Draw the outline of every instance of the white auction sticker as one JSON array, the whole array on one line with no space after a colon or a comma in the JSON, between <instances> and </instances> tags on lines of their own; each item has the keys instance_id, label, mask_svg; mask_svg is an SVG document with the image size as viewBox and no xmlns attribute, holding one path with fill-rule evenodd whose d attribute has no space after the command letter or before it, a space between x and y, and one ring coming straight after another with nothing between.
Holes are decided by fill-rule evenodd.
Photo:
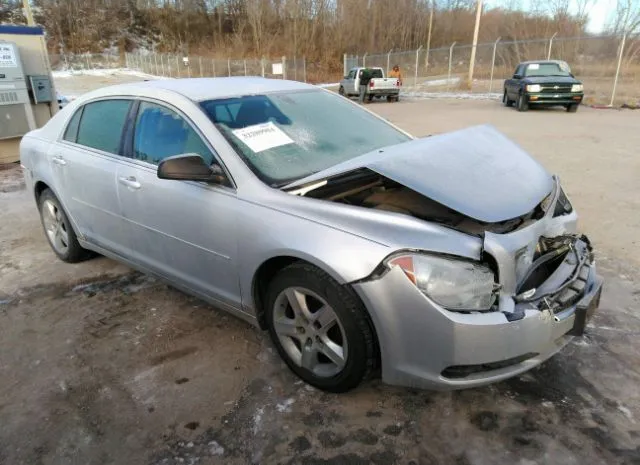
<instances>
[{"instance_id":1,"label":"white auction sticker","mask_svg":"<svg viewBox=\"0 0 640 465\"><path fill-rule=\"evenodd\" d=\"M16 54L12 45L8 44L0 44L0 68L10 68L17 67L17 61Z\"/></svg>"},{"instance_id":2,"label":"white auction sticker","mask_svg":"<svg viewBox=\"0 0 640 465\"><path fill-rule=\"evenodd\" d=\"M534 70L538 70L540 67L540 65L536 63L529 65L529 69Z\"/></svg>"},{"instance_id":3,"label":"white auction sticker","mask_svg":"<svg viewBox=\"0 0 640 465\"><path fill-rule=\"evenodd\" d=\"M294 141L285 133L271 122L255 125L232 131L235 136L250 148L253 152L258 153L276 147L294 143Z\"/></svg>"}]
</instances>

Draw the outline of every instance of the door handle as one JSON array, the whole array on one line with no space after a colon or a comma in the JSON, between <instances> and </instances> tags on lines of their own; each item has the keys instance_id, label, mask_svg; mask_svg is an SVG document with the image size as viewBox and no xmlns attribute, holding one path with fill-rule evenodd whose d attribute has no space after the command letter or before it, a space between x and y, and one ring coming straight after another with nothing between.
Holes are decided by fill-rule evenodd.
<instances>
[{"instance_id":1,"label":"door handle","mask_svg":"<svg viewBox=\"0 0 640 465\"><path fill-rule=\"evenodd\" d=\"M66 162L62 156L55 156L52 158L52 162L59 165L63 166L66 165Z\"/></svg>"},{"instance_id":2,"label":"door handle","mask_svg":"<svg viewBox=\"0 0 640 465\"><path fill-rule=\"evenodd\" d=\"M119 177L118 179L120 183L132 189L136 190L141 188L141 184L137 181L135 177L131 176L129 177Z\"/></svg>"}]
</instances>

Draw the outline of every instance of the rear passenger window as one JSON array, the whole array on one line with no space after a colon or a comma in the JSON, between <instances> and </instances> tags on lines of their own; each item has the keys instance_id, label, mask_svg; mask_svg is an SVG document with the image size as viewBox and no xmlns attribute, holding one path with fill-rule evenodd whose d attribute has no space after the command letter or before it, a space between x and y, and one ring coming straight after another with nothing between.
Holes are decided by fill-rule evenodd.
<instances>
[{"instance_id":1,"label":"rear passenger window","mask_svg":"<svg viewBox=\"0 0 640 465\"><path fill-rule=\"evenodd\" d=\"M76 142L80 119L83 111L83 106L77 110L68 125L64 135L64 140L72 142Z\"/></svg>"},{"instance_id":2,"label":"rear passenger window","mask_svg":"<svg viewBox=\"0 0 640 465\"><path fill-rule=\"evenodd\" d=\"M119 100L115 99L90 103L84 106L82 116L77 133L76 143L118 155L123 130L131 102L130 100Z\"/></svg>"}]
</instances>

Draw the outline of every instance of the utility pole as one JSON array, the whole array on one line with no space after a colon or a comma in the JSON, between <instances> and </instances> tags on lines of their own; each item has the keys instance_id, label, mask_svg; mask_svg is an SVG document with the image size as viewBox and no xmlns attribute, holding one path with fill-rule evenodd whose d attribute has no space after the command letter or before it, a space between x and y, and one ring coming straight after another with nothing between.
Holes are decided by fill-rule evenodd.
<instances>
[{"instance_id":1,"label":"utility pole","mask_svg":"<svg viewBox=\"0 0 640 465\"><path fill-rule=\"evenodd\" d=\"M429 20L427 46L425 62L425 70L427 70L429 65L429 59L430 47L432 31L433 16L435 4L435 0L431 1Z\"/></svg>"},{"instance_id":2,"label":"utility pole","mask_svg":"<svg viewBox=\"0 0 640 465\"><path fill-rule=\"evenodd\" d=\"M474 68L476 52L478 37L480 21L482 10L482 0L477 0L477 6L476 17L471 55L470 62L468 79L467 84L469 89L472 89L473 77Z\"/></svg>"},{"instance_id":3,"label":"utility pole","mask_svg":"<svg viewBox=\"0 0 640 465\"><path fill-rule=\"evenodd\" d=\"M28 26L33 26L35 25L35 21L34 21L32 12L31 7L29 3L29 0L23 0L23 5L24 13L26 17Z\"/></svg>"}]
</instances>

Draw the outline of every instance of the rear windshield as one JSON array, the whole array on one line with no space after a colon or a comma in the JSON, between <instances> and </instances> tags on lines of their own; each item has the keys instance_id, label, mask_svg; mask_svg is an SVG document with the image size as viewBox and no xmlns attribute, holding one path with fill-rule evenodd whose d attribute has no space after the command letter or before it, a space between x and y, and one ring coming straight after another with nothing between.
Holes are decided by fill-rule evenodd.
<instances>
[{"instance_id":1,"label":"rear windshield","mask_svg":"<svg viewBox=\"0 0 640 465\"><path fill-rule=\"evenodd\" d=\"M525 76L529 77L536 76L571 76L568 70L556 63L532 63L527 65L525 72Z\"/></svg>"},{"instance_id":2,"label":"rear windshield","mask_svg":"<svg viewBox=\"0 0 640 465\"><path fill-rule=\"evenodd\" d=\"M275 187L282 186L360 155L386 146L398 144L410 140L408 136L389 124L334 93L315 89L303 91L282 92L206 101L199 103L205 112L252 170L266 183Z\"/></svg>"}]
</instances>

